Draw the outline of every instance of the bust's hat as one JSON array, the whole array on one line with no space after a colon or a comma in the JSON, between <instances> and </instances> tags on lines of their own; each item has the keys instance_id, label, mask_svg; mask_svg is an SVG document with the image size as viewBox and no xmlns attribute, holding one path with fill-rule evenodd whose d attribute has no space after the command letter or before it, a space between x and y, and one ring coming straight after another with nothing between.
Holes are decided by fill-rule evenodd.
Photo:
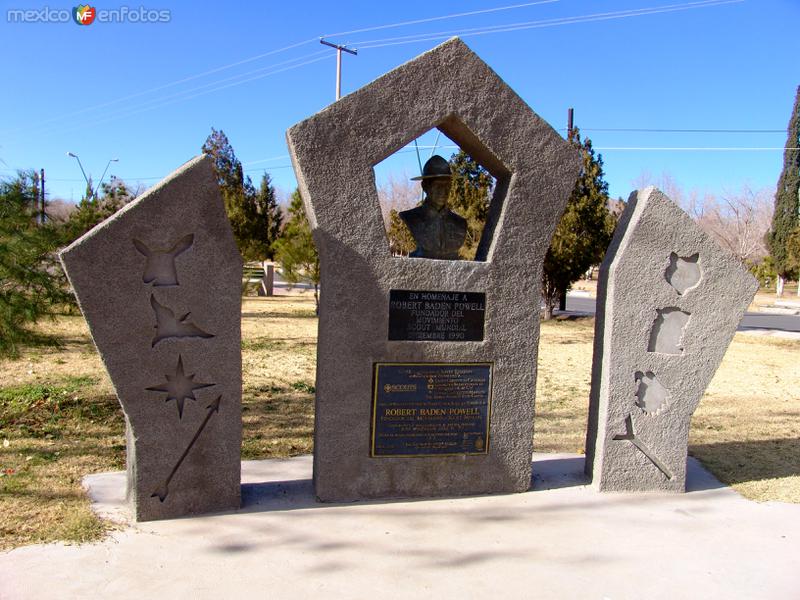
<instances>
[{"instance_id":1,"label":"bust's hat","mask_svg":"<svg viewBox=\"0 0 800 600\"><path fill-rule=\"evenodd\" d=\"M411 178L412 181L417 181L421 180L446 177L448 178L452 177L452 174L450 166L447 160L438 155L434 155L424 165L421 176Z\"/></svg>"}]
</instances>

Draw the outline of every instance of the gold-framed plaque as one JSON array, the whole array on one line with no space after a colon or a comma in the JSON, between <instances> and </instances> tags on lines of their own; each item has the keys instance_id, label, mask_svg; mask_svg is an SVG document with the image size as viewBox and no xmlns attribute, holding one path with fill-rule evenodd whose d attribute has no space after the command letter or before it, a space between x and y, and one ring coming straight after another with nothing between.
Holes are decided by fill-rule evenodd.
<instances>
[{"instance_id":1,"label":"gold-framed plaque","mask_svg":"<svg viewBox=\"0 0 800 600\"><path fill-rule=\"evenodd\" d=\"M374 364L371 440L370 457L413 457L467 455L484 455L489 453L493 363L464 363L383 362Z\"/></svg>"}]
</instances>

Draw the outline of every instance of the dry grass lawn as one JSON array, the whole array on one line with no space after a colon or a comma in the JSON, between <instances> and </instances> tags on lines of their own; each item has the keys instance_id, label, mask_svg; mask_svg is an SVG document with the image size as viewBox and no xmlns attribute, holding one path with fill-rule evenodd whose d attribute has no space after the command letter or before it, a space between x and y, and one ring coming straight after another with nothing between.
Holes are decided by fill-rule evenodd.
<instances>
[{"instance_id":1,"label":"dry grass lawn","mask_svg":"<svg viewBox=\"0 0 800 600\"><path fill-rule=\"evenodd\" d=\"M40 331L62 340L61 348L41 347L27 349L19 360L0 360L0 548L50 541L82 542L102 538L108 525L98 520L90 510L79 481L87 473L124 469L124 421L112 389L81 316L65 316L40 324ZM800 502L800 342L737 335L694 418L689 449L722 480L752 499ZM317 321L311 297L294 296L271 298L246 298L243 307L243 458L252 459L312 453L313 405ZM542 330L534 446L541 452L581 452L583 448L590 374L593 320L581 319L543 323Z\"/></svg>"}]
</instances>

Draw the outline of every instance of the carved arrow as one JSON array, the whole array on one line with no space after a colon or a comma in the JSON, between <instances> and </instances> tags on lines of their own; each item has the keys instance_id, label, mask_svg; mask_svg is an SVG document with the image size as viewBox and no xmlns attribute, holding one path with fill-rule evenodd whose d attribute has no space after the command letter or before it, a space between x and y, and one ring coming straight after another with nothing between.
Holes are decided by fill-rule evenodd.
<instances>
[{"instance_id":1,"label":"carved arrow","mask_svg":"<svg viewBox=\"0 0 800 600\"><path fill-rule=\"evenodd\" d=\"M169 475L164 481L151 495L151 497L157 497L163 503L169 492L168 487L172 479L193 446L206 426L213 414L219 412L221 400L221 395L207 407L208 412L206 416L195 434L173 468Z\"/></svg>"},{"instance_id":2,"label":"carved arrow","mask_svg":"<svg viewBox=\"0 0 800 600\"><path fill-rule=\"evenodd\" d=\"M620 441L624 440L630 442L652 462L670 481L674 478L670 471L650 450L647 446L636 437L633 428L632 417L629 415L625 418L626 434L618 434L613 437L613 441Z\"/></svg>"}]
</instances>

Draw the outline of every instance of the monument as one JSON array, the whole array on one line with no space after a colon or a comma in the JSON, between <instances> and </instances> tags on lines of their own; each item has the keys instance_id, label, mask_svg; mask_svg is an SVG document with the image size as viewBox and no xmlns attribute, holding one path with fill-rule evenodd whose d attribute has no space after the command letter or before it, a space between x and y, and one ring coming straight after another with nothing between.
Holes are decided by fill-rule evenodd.
<instances>
[{"instance_id":1,"label":"monument","mask_svg":"<svg viewBox=\"0 0 800 600\"><path fill-rule=\"evenodd\" d=\"M685 490L688 433L691 417L721 361L743 315L759 285L734 256L721 248L682 210L658 190L652 187L632 193L600 270L585 468L596 489L603 491Z\"/></svg>"},{"instance_id":2,"label":"monument","mask_svg":"<svg viewBox=\"0 0 800 600\"><path fill-rule=\"evenodd\" d=\"M454 38L394 70L287 131L288 145L322 265L316 392L314 471L315 494L323 501L348 501L370 498L454 495L523 491L530 487L542 261L579 171L579 154L460 40ZM423 175L427 203L402 215L418 244L412 257L391 256L376 190L374 166L431 128L438 128L490 172L496 181L487 221L474 261L456 260L462 219L442 205L446 160L434 161Z\"/></svg>"},{"instance_id":3,"label":"monument","mask_svg":"<svg viewBox=\"0 0 800 600\"><path fill-rule=\"evenodd\" d=\"M126 419L128 495L136 519L142 521L239 508L240 500L241 392L241 261L224 208L211 158L202 156L192 160L61 252L61 260L122 406Z\"/></svg>"}]
</instances>

